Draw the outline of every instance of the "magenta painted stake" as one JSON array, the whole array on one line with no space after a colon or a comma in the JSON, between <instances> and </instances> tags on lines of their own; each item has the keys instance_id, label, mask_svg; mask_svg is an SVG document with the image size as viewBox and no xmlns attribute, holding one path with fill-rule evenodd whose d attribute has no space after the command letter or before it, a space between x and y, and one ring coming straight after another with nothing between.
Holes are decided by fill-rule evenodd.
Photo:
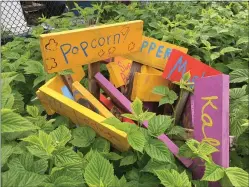
<instances>
[{"instance_id":1,"label":"magenta painted stake","mask_svg":"<svg viewBox=\"0 0 249 187\"><path fill-rule=\"evenodd\" d=\"M217 148L219 151L212 154L213 161L217 164L224 167L229 167L229 76L222 74L218 75L196 79L195 83L194 98L194 120L193 118L194 126L194 136L196 140L205 142ZM197 173L199 173L199 176L193 176L199 178L201 173L204 174L201 168L197 169Z\"/></svg>"},{"instance_id":2,"label":"magenta painted stake","mask_svg":"<svg viewBox=\"0 0 249 187\"><path fill-rule=\"evenodd\" d=\"M117 89L100 73L100 72L96 74L95 77L97 81L101 87L114 101L116 103L120 106L126 111L124 112L131 112L131 101L130 101ZM187 167L188 167L194 162L190 159L184 158L179 158L177 155L179 151L179 148L164 134L163 134L158 137L161 141L165 143L165 144L172 153ZM148 125L148 122L144 122L143 124L147 129Z\"/></svg>"}]
</instances>

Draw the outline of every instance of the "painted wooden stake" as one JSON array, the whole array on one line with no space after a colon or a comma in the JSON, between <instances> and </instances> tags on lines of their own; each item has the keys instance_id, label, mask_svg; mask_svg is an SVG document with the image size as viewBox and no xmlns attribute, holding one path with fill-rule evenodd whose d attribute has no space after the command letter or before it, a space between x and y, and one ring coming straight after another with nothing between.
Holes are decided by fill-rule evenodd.
<instances>
[{"instance_id":1,"label":"painted wooden stake","mask_svg":"<svg viewBox=\"0 0 249 187\"><path fill-rule=\"evenodd\" d=\"M45 70L49 73L59 72L63 70L70 69L76 66L84 65L103 60L116 56L134 52L139 50L142 43L143 21L137 20L138 21L133 21L121 23L105 25L67 31L58 32L56 33L42 34L40 37L40 44L44 65Z\"/></svg>"},{"instance_id":2,"label":"painted wooden stake","mask_svg":"<svg viewBox=\"0 0 249 187\"><path fill-rule=\"evenodd\" d=\"M83 125L87 125L91 127L96 133L110 141L115 148L121 151L127 151L130 147L128 142L126 133L115 128L114 127L104 123L102 123L106 118L79 104L67 97L62 95L61 88L65 85L60 76L56 76L50 80L37 91L37 95L41 98L44 106L48 106L49 114L50 115L54 114L55 112L71 119L74 124L78 124L79 126ZM56 91L57 87L61 90Z\"/></svg>"},{"instance_id":3,"label":"painted wooden stake","mask_svg":"<svg viewBox=\"0 0 249 187\"><path fill-rule=\"evenodd\" d=\"M222 73L213 68L186 54L180 51L173 49L166 65L162 76L166 79L173 81L180 81L180 80L186 72L190 71L191 75L190 82L195 82L195 80L199 78L208 76L221 74Z\"/></svg>"},{"instance_id":4,"label":"painted wooden stake","mask_svg":"<svg viewBox=\"0 0 249 187\"><path fill-rule=\"evenodd\" d=\"M212 154L212 158L215 163L226 168L229 167L229 76L224 74L197 79L195 83L194 98L194 138L199 141L205 142L217 148L219 151ZM194 175L195 178L200 178L203 174L203 168L200 166L195 170Z\"/></svg>"},{"instance_id":5,"label":"painted wooden stake","mask_svg":"<svg viewBox=\"0 0 249 187\"><path fill-rule=\"evenodd\" d=\"M183 53L187 53L188 49L172 44L166 42L160 41L156 39L144 36L143 37L143 41L141 46L140 51L135 52L124 55L124 57L148 66L156 68L162 70L164 70L166 64L169 57L171 53L172 49L177 49L183 52Z\"/></svg>"},{"instance_id":6,"label":"painted wooden stake","mask_svg":"<svg viewBox=\"0 0 249 187\"><path fill-rule=\"evenodd\" d=\"M129 112L130 113L132 112L131 107L131 102L118 90L100 73L97 73L95 76L96 79L99 84L104 91L112 98L123 108L125 112ZM183 158L178 156L179 149L176 144L169 139L165 134L163 134L158 137L161 141L165 143L165 144L172 153L187 167L188 167L193 163L191 159ZM148 125L148 122L144 122L143 124L147 129Z\"/></svg>"},{"instance_id":7,"label":"painted wooden stake","mask_svg":"<svg viewBox=\"0 0 249 187\"><path fill-rule=\"evenodd\" d=\"M128 98L130 99L131 97L133 86L134 77L136 72L140 72L141 71L141 67L142 65L137 62L133 61L132 64L130 71L129 77L127 83L125 93L124 95Z\"/></svg>"},{"instance_id":8,"label":"painted wooden stake","mask_svg":"<svg viewBox=\"0 0 249 187\"><path fill-rule=\"evenodd\" d=\"M90 93L92 93L95 98L100 98L100 88L96 82L96 80L94 78L95 74L100 71L100 62L94 62L96 63L89 64L88 67L88 73L89 89Z\"/></svg>"}]
</instances>

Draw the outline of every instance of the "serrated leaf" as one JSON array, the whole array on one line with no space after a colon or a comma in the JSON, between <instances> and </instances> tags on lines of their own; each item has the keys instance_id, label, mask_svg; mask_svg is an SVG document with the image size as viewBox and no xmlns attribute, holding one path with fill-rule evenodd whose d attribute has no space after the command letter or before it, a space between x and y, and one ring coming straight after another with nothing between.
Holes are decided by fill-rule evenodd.
<instances>
[{"instance_id":1,"label":"serrated leaf","mask_svg":"<svg viewBox=\"0 0 249 187\"><path fill-rule=\"evenodd\" d=\"M177 166L173 163L160 162L160 161L153 160L151 159L141 171L145 172L149 172L155 174L156 174L155 171L158 170L172 169L176 169L177 171Z\"/></svg>"},{"instance_id":2,"label":"serrated leaf","mask_svg":"<svg viewBox=\"0 0 249 187\"><path fill-rule=\"evenodd\" d=\"M46 176L45 175L41 175L31 172L22 172L14 170L10 170L6 172L5 172L2 179L3 185L5 187L36 187L41 185L42 183L46 178Z\"/></svg>"},{"instance_id":3,"label":"serrated leaf","mask_svg":"<svg viewBox=\"0 0 249 187\"><path fill-rule=\"evenodd\" d=\"M1 113L2 133L9 132L21 132L28 131L32 130L39 129L39 127L35 126L29 121L26 119L22 117L18 114L14 112L9 109L1 109Z\"/></svg>"},{"instance_id":4,"label":"serrated leaf","mask_svg":"<svg viewBox=\"0 0 249 187\"><path fill-rule=\"evenodd\" d=\"M148 131L150 135L156 137L164 133L169 126L170 126L172 122L172 118L169 116L163 115L160 115L156 116L149 120L148 127Z\"/></svg>"},{"instance_id":5,"label":"serrated leaf","mask_svg":"<svg viewBox=\"0 0 249 187\"><path fill-rule=\"evenodd\" d=\"M45 83L46 76L45 75L41 75L39 76L34 80L33 85L33 89L35 87L40 83L44 81Z\"/></svg>"},{"instance_id":6,"label":"serrated leaf","mask_svg":"<svg viewBox=\"0 0 249 187\"><path fill-rule=\"evenodd\" d=\"M119 160L123 158L124 157L114 152L108 152L110 153L104 152L102 152L101 155L105 158L109 160L114 160L115 161Z\"/></svg>"},{"instance_id":7,"label":"serrated leaf","mask_svg":"<svg viewBox=\"0 0 249 187\"><path fill-rule=\"evenodd\" d=\"M249 39L248 41L248 37L243 37L239 39L236 43L236 45L239 45L243 43L248 43Z\"/></svg>"},{"instance_id":8,"label":"serrated leaf","mask_svg":"<svg viewBox=\"0 0 249 187\"><path fill-rule=\"evenodd\" d=\"M55 141L56 146L62 146L66 145L66 144L71 138L71 134L69 130L66 126L62 125L60 126L55 130L53 130L50 134L53 140L54 143Z\"/></svg>"},{"instance_id":9,"label":"serrated leaf","mask_svg":"<svg viewBox=\"0 0 249 187\"><path fill-rule=\"evenodd\" d=\"M226 168L225 171L226 176L228 177L232 185L236 187L249 186L249 174L244 170L240 168L236 167L228 167L230 168Z\"/></svg>"},{"instance_id":10,"label":"serrated leaf","mask_svg":"<svg viewBox=\"0 0 249 187\"><path fill-rule=\"evenodd\" d=\"M220 151L216 148L207 143L203 142L202 141L198 148L200 153L207 155L209 155L215 152L216 152Z\"/></svg>"},{"instance_id":11,"label":"serrated leaf","mask_svg":"<svg viewBox=\"0 0 249 187\"><path fill-rule=\"evenodd\" d=\"M140 99L136 97L134 101L133 101L131 105L132 112L135 116L139 116L142 112L143 114L143 110L142 107L143 109L143 104L141 100Z\"/></svg>"},{"instance_id":12,"label":"serrated leaf","mask_svg":"<svg viewBox=\"0 0 249 187\"><path fill-rule=\"evenodd\" d=\"M9 157L10 157L13 152L14 151L12 146L10 145L3 145L1 149L1 166L2 166L7 162Z\"/></svg>"},{"instance_id":13,"label":"serrated leaf","mask_svg":"<svg viewBox=\"0 0 249 187\"><path fill-rule=\"evenodd\" d=\"M224 169L220 166L213 163L205 162L205 171L204 175L201 180L208 181L217 181L221 179L224 175Z\"/></svg>"},{"instance_id":14,"label":"serrated leaf","mask_svg":"<svg viewBox=\"0 0 249 187\"><path fill-rule=\"evenodd\" d=\"M133 114L127 114L129 113L125 114L122 114L121 116L129 119L137 121L139 118Z\"/></svg>"},{"instance_id":15,"label":"serrated leaf","mask_svg":"<svg viewBox=\"0 0 249 187\"><path fill-rule=\"evenodd\" d=\"M30 116L35 117L39 116L39 109L35 106L29 106L29 104L26 108L27 111Z\"/></svg>"},{"instance_id":16,"label":"serrated leaf","mask_svg":"<svg viewBox=\"0 0 249 187\"><path fill-rule=\"evenodd\" d=\"M60 148L53 153L54 157L53 155L55 161L55 165L58 167L60 167L64 166L68 164L76 164L76 163L80 164L81 162L81 158L77 153L72 150L72 148L68 148L62 147Z\"/></svg>"},{"instance_id":17,"label":"serrated leaf","mask_svg":"<svg viewBox=\"0 0 249 187\"><path fill-rule=\"evenodd\" d=\"M185 172L181 173L181 174L177 172L178 171L171 169L173 170L155 170L156 174L160 180L162 185L169 187L190 187L192 186L191 183L188 178L187 174Z\"/></svg>"},{"instance_id":18,"label":"serrated leaf","mask_svg":"<svg viewBox=\"0 0 249 187\"><path fill-rule=\"evenodd\" d=\"M123 154L124 158L122 158L120 162L120 166L124 166L134 164L137 160L137 156L132 152L128 152Z\"/></svg>"},{"instance_id":19,"label":"serrated leaf","mask_svg":"<svg viewBox=\"0 0 249 187\"><path fill-rule=\"evenodd\" d=\"M145 150L146 152L150 157L159 161L168 162L170 163L174 161L172 154L168 149L164 143L159 140L153 139L151 139L149 143L145 146Z\"/></svg>"},{"instance_id":20,"label":"serrated leaf","mask_svg":"<svg viewBox=\"0 0 249 187\"><path fill-rule=\"evenodd\" d=\"M242 50L237 48L231 47L225 47L227 48L223 48L220 52L220 54L224 55L225 53L229 53L237 51L241 51Z\"/></svg>"},{"instance_id":21,"label":"serrated leaf","mask_svg":"<svg viewBox=\"0 0 249 187\"><path fill-rule=\"evenodd\" d=\"M168 87L162 86L158 86L154 88L152 92L155 94L156 94L160 95L165 96L169 91Z\"/></svg>"},{"instance_id":22,"label":"serrated leaf","mask_svg":"<svg viewBox=\"0 0 249 187\"><path fill-rule=\"evenodd\" d=\"M248 63L245 61L236 61L232 62L226 65L227 67L233 70L240 69L247 69L248 67Z\"/></svg>"},{"instance_id":23,"label":"serrated leaf","mask_svg":"<svg viewBox=\"0 0 249 187\"><path fill-rule=\"evenodd\" d=\"M179 135L183 137L184 137L186 133L185 134L185 129L183 127L175 125L176 126L174 126L166 133L169 135Z\"/></svg>"},{"instance_id":24,"label":"serrated leaf","mask_svg":"<svg viewBox=\"0 0 249 187\"><path fill-rule=\"evenodd\" d=\"M152 112L145 111L145 112L140 115L139 118L142 118L139 120L144 121L149 120L155 116L156 114Z\"/></svg>"},{"instance_id":25,"label":"serrated leaf","mask_svg":"<svg viewBox=\"0 0 249 187\"><path fill-rule=\"evenodd\" d=\"M192 182L194 186L192 187L208 187L208 182L206 181L192 180Z\"/></svg>"},{"instance_id":26,"label":"serrated leaf","mask_svg":"<svg viewBox=\"0 0 249 187\"><path fill-rule=\"evenodd\" d=\"M73 138L74 139L69 142L71 143L75 146L80 147L87 147L94 141L96 134L94 130L87 126L82 126L84 127L79 127L75 129L74 128L72 132Z\"/></svg>"},{"instance_id":27,"label":"serrated leaf","mask_svg":"<svg viewBox=\"0 0 249 187\"><path fill-rule=\"evenodd\" d=\"M39 76L39 75L43 75L45 73L44 68L41 62L33 60L29 60L25 63L26 67L24 67L25 74L33 74Z\"/></svg>"},{"instance_id":28,"label":"serrated leaf","mask_svg":"<svg viewBox=\"0 0 249 187\"><path fill-rule=\"evenodd\" d=\"M86 182L90 187L99 186L103 185L101 186L107 187L111 186L114 179L114 170L112 164L108 163L110 162L104 158L98 153L96 153L93 157L90 162L87 166L85 170L84 177L86 181Z\"/></svg>"},{"instance_id":29,"label":"serrated leaf","mask_svg":"<svg viewBox=\"0 0 249 187\"><path fill-rule=\"evenodd\" d=\"M127 138L128 140L128 142L134 150L136 150L140 152L143 152L143 149L145 145L146 140L143 134L143 133L138 130L134 131L133 131L129 133Z\"/></svg>"},{"instance_id":30,"label":"serrated leaf","mask_svg":"<svg viewBox=\"0 0 249 187\"><path fill-rule=\"evenodd\" d=\"M38 157L46 159L51 158L52 154L52 153L55 149L55 146L53 145L52 138L51 136L40 130L38 135L32 135L22 139L23 141L28 142L32 145L31 146L27 146L27 148L31 154L32 154Z\"/></svg>"},{"instance_id":31,"label":"serrated leaf","mask_svg":"<svg viewBox=\"0 0 249 187\"><path fill-rule=\"evenodd\" d=\"M220 53L216 52L215 52L213 53L212 53L210 57L212 61L213 60L214 60L220 57Z\"/></svg>"},{"instance_id":32,"label":"serrated leaf","mask_svg":"<svg viewBox=\"0 0 249 187\"><path fill-rule=\"evenodd\" d=\"M185 82L188 82L191 77L190 71L189 71L185 73L182 78Z\"/></svg>"},{"instance_id":33,"label":"serrated leaf","mask_svg":"<svg viewBox=\"0 0 249 187\"><path fill-rule=\"evenodd\" d=\"M104 123L115 126L115 125L119 125L117 124L121 123L121 121L115 117L109 117L111 118L107 118L103 121L101 122Z\"/></svg>"},{"instance_id":34,"label":"serrated leaf","mask_svg":"<svg viewBox=\"0 0 249 187\"><path fill-rule=\"evenodd\" d=\"M101 137L97 137L99 138L96 138L94 142L93 141L92 149L97 151L99 152L103 152L108 153L110 150L110 142L105 139Z\"/></svg>"},{"instance_id":35,"label":"serrated leaf","mask_svg":"<svg viewBox=\"0 0 249 187\"><path fill-rule=\"evenodd\" d=\"M59 75L70 75L74 73L73 70L69 69L67 70L66 70L58 72Z\"/></svg>"},{"instance_id":36,"label":"serrated leaf","mask_svg":"<svg viewBox=\"0 0 249 187\"><path fill-rule=\"evenodd\" d=\"M125 187L127 183L127 182L124 176L122 176L119 180L115 175L113 182L114 183L110 186L115 187Z\"/></svg>"},{"instance_id":37,"label":"serrated leaf","mask_svg":"<svg viewBox=\"0 0 249 187\"><path fill-rule=\"evenodd\" d=\"M183 144L179 149L178 155L186 158L191 158L195 156L193 152L187 144Z\"/></svg>"},{"instance_id":38,"label":"serrated leaf","mask_svg":"<svg viewBox=\"0 0 249 187\"><path fill-rule=\"evenodd\" d=\"M235 83L248 82L248 79L249 73L248 69L238 69L233 71L229 74L230 76L230 83Z\"/></svg>"},{"instance_id":39,"label":"serrated leaf","mask_svg":"<svg viewBox=\"0 0 249 187\"><path fill-rule=\"evenodd\" d=\"M13 158L8 164L8 167L11 169L16 170L22 172L26 172L24 171L31 172L39 174L44 174L47 169L48 165L48 161L44 159L42 159L34 161L34 159L32 155L28 153L29 154L25 153L17 157Z\"/></svg>"}]
</instances>

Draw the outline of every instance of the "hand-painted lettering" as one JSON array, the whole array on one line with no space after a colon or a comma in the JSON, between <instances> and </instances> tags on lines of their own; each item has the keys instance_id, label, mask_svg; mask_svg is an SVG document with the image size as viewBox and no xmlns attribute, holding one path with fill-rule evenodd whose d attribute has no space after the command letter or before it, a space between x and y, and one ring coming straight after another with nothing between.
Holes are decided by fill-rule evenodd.
<instances>
[{"instance_id":1,"label":"hand-painted lettering","mask_svg":"<svg viewBox=\"0 0 249 187\"><path fill-rule=\"evenodd\" d=\"M142 50L148 46L148 41L144 40L141 47L140 52L142 52Z\"/></svg>"},{"instance_id":2,"label":"hand-painted lettering","mask_svg":"<svg viewBox=\"0 0 249 187\"><path fill-rule=\"evenodd\" d=\"M153 50L156 48L156 43L155 42L151 42L150 46L148 50L148 54Z\"/></svg>"},{"instance_id":3,"label":"hand-painted lettering","mask_svg":"<svg viewBox=\"0 0 249 187\"><path fill-rule=\"evenodd\" d=\"M202 114L201 118L202 124L202 131L204 138L203 137L202 141L207 143L211 145L216 147L220 145L220 141L217 141L219 140L213 138L207 137L205 130L206 125L208 127L212 127L213 125L213 121L210 115L206 113L204 113L205 109L208 106L210 106L215 110L219 109L217 107L217 105L216 107L212 101L212 100L216 100L219 98L216 96L212 96L210 97L203 97L200 99L207 101L205 104L204 106L203 104L202 110Z\"/></svg>"},{"instance_id":4,"label":"hand-painted lettering","mask_svg":"<svg viewBox=\"0 0 249 187\"><path fill-rule=\"evenodd\" d=\"M182 63L183 59L183 58L181 55L177 62L174 66L170 71L170 72L167 77L167 79L169 79L173 73L177 68L178 66L178 72L181 72L182 77L185 73L186 71L187 66L186 68L187 64L187 62L185 59L184 63Z\"/></svg>"},{"instance_id":5,"label":"hand-painted lettering","mask_svg":"<svg viewBox=\"0 0 249 187\"><path fill-rule=\"evenodd\" d=\"M94 48L98 47L97 46L96 42L97 44L96 39L93 39L91 43L91 47ZM93 44L94 40L96 45L94 47Z\"/></svg>"},{"instance_id":6,"label":"hand-painted lettering","mask_svg":"<svg viewBox=\"0 0 249 187\"><path fill-rule=\"evenodd\" d=\"M88 43L84 41L85 42L81 42L80 44L81 48L84 53L85 57L89 56L88 55L86 51L87 47L88 47ZM82 45L85 44L85 46Z\"/></svg>"},{"instance_id":7,"label":"hand-painted lettering","mask_svg":"<svg viewBox=\"0 0 249 187\"><path fill-rule=\"evenodd\" d=\"M165 59L169 57L171 53L172 49L171 48L167 48L166 52L165 50L164 59Z\"/></svg>"},{"instance_id":8,"label":"hand-painted lettering","mask_svg":"<svg viewBox=\"0 0 249 187\"><path fill-rule=\"evenodd\" d=\"M71 44L67 44L69 43L65 44L64 44L60 46L61 51L64 57L66 63L68 64L67 54L70 52L71 48ZM69 47L66 51L65 47L66 48Z\"/></svg>"},{"instance_id":9,"label":"hand-painted lettering","mask_svg":"<svg viewBox=\"0 0 249 187\"><path fill-rule=\"evenodd\" d=\"M157 50L156 56L157 58L161 58L161 54L163 51L161 50L165 47L161 45L160 45Z\"/></svg>"},{"instance_id":10,"label":"hand-painted lettering","mask_svg":"<svg viewBox=\"0 0 249 187\"><path fill-rule=\"evenodd\" d=\"M101 38L99 38L98 42L99 46L103 46L105 44L105 40L102 36ZM102 39L103 42L101 42ZM102 43L102 44L101 45L101 43Z\"/></svg>"}]
</instances>

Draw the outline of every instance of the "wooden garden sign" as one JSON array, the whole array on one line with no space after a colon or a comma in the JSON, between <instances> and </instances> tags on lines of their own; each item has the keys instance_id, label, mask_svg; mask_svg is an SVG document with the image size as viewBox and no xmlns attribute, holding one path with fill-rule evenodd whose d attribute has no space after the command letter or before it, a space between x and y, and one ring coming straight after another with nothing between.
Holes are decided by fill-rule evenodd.
<instances>
[{"instance_id":1,"label":"wooden garden sign","mask_svg":"<svg viewBox=\"0 0 249 187\"><path fill-rule=\"evenodd\" d=\"M194 120L193 118L194 126L194 138L199 141L205 142L217 148L219 151L212 154L212 158L215 163L226 168L229 167L229 75L220 74L222 75L211 76L203 78L197 79L195 82L195 89L193 97L194 99ZM196 173L201 174L197 167Z\"/></svg>"},{"instance_id":2,"label":"wooden garden sign","mask_svg":"<svg viewBox=\"0 0 249 187\"><path fill-rule=\"evenodd\" d=\"M76 124L81 125L88 125L94 129L98 134L111 142L114 147L121 151L127 151L130 146L127 140L127 134L109 125L102 123L106 117L114 116L97 100L100 98L95 98L91 93L78 83L84 76L85 74L81 66L110 58L115 56L122 55L136 51L140 49L142 41L143 21L139 20L135 21L99 26L94 27L61 32L41 35L40 43L45 70L49 73L58 72L65 70L72 69L74 73L72 77L73 82L71 90L78 94L78 95L73 94L75 99L86 99L90 105L94 107L100 114L98 114L74 101L72 98L65 95L65 83L59 75L49 81L37 91L37 95L49 115L56 113L60 114L69 118Z\"/></svg>"},{"instance_id":3,"label":"wooden garden sign","mask_svg":"<svg viewBox=\"0 0 249 187\"><path fill-rule=\"evenodd\" d=\"M143 21L139 20L138 21L134 21L93 27L60 32L56 33L44 34L40 36L40 44L45 70L49 73L57 72L68 69L72 69L74 67L92 63L100 60L104 60L114 56L125 55L125 54L137 51L140 49L142 43Z\"/></svg>"},{"instance_id":4,"label":"wooden garden sign","mask_svg":"<svg viewBox=\"0 0 249 187\"><path fill-rule=\"evenodd\" d=\"M146 65L162 70L164 70L165 66L167 63L169 57L170 57L172 49L177 49L183 52L183 53L187 53L188 49L172 44L154 39L149 37L143 36L143 41L141 46L140 51L132 53L131 53L124 56L129 59L140 63Z\"/></svg>"}]
</instances>

